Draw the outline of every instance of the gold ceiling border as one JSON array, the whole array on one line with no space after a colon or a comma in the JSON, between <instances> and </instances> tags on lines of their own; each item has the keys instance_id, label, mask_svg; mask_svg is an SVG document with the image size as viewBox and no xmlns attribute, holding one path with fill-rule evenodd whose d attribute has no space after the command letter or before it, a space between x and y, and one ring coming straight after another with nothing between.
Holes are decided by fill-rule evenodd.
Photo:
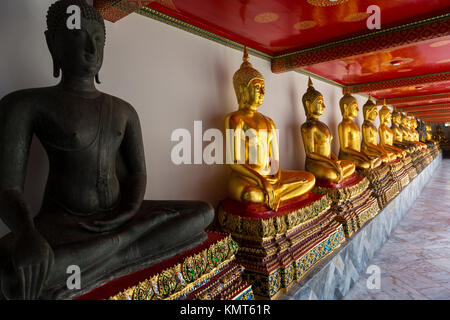
<instances>
[{"instance_id":1,"label":"gold ceiling border","mask_svg":"<svg viewBox=\"0 0 450 320\"><path fill-rule=\"evenodd\" d=\"M382 30L373 31L369 33L333 42L331 42L321 45L300 50L289 53L274 56L274 59L279 59L306 53L332 47L343 44L356 41L374 37L380 35L393 33L397 31L401 31L422 25L436 22L450 18L450 13L445 14L418 21L413 22L406 24Z\"/></svg>"},{"instance_id":2,"label":"gold ceiling border","mask_svg":"<svg viewBox=\"0 0 450 320\"><path fill-rule=\"evenodd\" d=\"M370 82L347 86L345 86L346 90L350 93L367 93L373 91L384 90L403 87L437 82L446 81L450 79L450 72L442 72L440 73L435 73L423 75L419 75L401 78L400 78Z\"/></svg>"}]
</instances>

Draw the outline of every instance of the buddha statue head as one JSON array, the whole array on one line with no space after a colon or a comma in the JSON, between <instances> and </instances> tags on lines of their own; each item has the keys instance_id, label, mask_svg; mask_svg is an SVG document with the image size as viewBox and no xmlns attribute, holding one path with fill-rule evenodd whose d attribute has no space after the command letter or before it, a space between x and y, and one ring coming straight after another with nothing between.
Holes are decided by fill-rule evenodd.
<instances>
[{"instance_id":1,"label":"buddha statue head","mask_svg":"<svg viewBox=\"0 0 450 320\"><path fill-rule=\"evenodd\" d=\"M384 102L383 106L380 110L379 112L380 124L386 125L390 125L392 120L392 116L391 111L387 106L386 104L386 100L384 100Z\"/></svg>"},{"instance_id":2,"label":"buddha statue head","mask_svg":"<svg viewBox=\"0 0 450 320\"><path fill-rule=\"evenodd\" d=\"M375 120L378 114L377 107L375 103L371 100L371 96L369 94L369 97L367 101L363 106L363 110L364 120L367 121L371 122Z\"/></svg>"},{"instance_id":3,"label":"buddha statue head","mask_svg":"<svg viewBox=\"0 0 450 320\"><path fill-rule=\"evenodd\" d=\"M307 119L313 119L317 120L320 115L322 115L325 109L323 95L313 87L313 83L309 77L308 84L308 88L306 93L302 96L302 101Z\"/></svg>"},{"instance_id":4,"label":"buddha statue head","mask_svg":"<svg viewBox=\"0 0 450 320\"><path fill-rule=\"evenodd\" d=\"M53 73L55 77L59 77L61 70L64 77L75 77L79 79L87 79L95 77L96 82L100 84L98 74L103 62L103 56L106 34L106 30L103 18L97 10L83 0L59 0L50 6L47 15L47 29L45 33L47 44L51 54L53 62ZM69 7L76 6L80 9L80 28L69 29L68 24L74 13L67 13Z\"/></svg>"},{"instance_id":5,"label":"buddha statue head","mask_svg":"<svg viewBox=\"0 0 450 320\"><path fill-rule=\"evenodd\" d=\"M403 127L408 128L409 128L409 122L407 114L405 112L401 112L401 123Z\"/></svg>"},{"instance_id":6,"label":"buddha statue head","mask_svg":"<svg viewBox=\"0 0 450 320\"><path fill-rule=\"evenodd\" d=\"M342 116L345 119L349 119L351 120L357 117L359 111L358 104L356 98L347 92L346 92L342 98L341 98L339 103Z\"/></svg>"},{"instance_id":7,"label":"buddha statue head","mask_svg":"<svg viewBox=\"0 0 450 320\"><path fill-rule=\"evenodd\" d=\"M255 110L259 106L263 103L264 97L265 88L264 84L265 84L264 78L259 71L253 68L249 60L248 52L246 47L244 47L243 62L240 67L235 73L233 77L233 83L237 99L239 104L239 108L247 108Z\"/></svg>"},{"instance_id":8,"label":"buddha statue head","mask_svg":"<svg viewBox=\"0 0 450 320\"><path fill-rule=\"evenodd\" d=\"M401 125L402 120L402 116L400 112L397 111L395 107L394 108L394 109L392 113L392 123L397 126Z\"/></svg>"}]
</instances>

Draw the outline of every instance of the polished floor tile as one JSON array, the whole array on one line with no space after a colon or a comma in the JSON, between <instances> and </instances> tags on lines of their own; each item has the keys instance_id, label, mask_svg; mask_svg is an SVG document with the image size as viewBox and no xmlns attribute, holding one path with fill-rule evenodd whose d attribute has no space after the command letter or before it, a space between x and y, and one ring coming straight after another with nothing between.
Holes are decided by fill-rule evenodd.
<instances>
[{"instance_id":1,"label":"polished floor tile","mask_svg":"<svg viewBox=\"0 0 450 320\"><path fill-rule=\"evenodd\" d=\"M363 300L429 300L450 300L450 159L444 159L430 182L422 191L420 196L413 205L410 210L400 222L397 227L383 247L377 252L369 264L379 266L381 274L380 289L370 289L366 282L371 281L373 275L363 273L357 282L343 299L350 300L358 299Z\"/></svg>"}]
</instances>

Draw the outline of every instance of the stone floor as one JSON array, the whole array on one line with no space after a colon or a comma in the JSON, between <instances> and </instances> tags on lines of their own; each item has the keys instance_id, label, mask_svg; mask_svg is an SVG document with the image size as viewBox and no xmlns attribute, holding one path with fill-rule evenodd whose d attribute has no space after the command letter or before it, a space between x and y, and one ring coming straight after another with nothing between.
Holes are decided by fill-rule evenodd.
<instances>
[{"instance_id":1,"label":"stone floor","mask_svg":"<svg viewBox=\"0 0 450 320\"><path fill-rule=\"evenodd\" d=\"M410 210L404 217L383 247L377 252L369 264L379 266L381 274L380 289L368 289L367 282L374 278L369 274L362 273L359 279L344 298L348 300L361 299L384 300L388 299L407 300L450 299L450 159L443 159L442 164L435 173L429 184L423 189L422 193Z\"/></svg>"}]
</instances>

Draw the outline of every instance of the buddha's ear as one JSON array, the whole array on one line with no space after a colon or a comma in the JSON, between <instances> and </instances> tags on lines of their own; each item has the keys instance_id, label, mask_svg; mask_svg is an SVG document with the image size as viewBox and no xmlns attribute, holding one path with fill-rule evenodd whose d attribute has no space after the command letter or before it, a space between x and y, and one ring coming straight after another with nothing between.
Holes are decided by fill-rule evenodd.
<instances>
[{"instance_id":1,"label":"buddha's ear","mask_svg":"<svg viewBox=\"0 0 450 320\"><path fill-rule=\"evenodd\" d=\"M249 97L249 92L248 87L242 86L239 87L241 103L246 104L248 103Z\"/></svg>"},{"instance_id":2,"label":"buddha's ear","mask_svg":"<svg viewBox=\"0 0 450 320\"><path fill-rule=\"evenodd\" d=\"M51 37L51 33L47 30L48 31L45 31L46 42L52 58L53 64L53 75L55 78L59 78L60 74L60 70L61 70L60 66L57 61L54 43L54 39Z\"/></svg>"},{"instance_id":3,"label":"buddha's ear","mask_svg":"<svg viewBox=\"0 0 450 320\"><path fill-rule=\"evenodd\" d=\"M346 103L344 103L343 106L343 112L344 110L343 115L344 117L348 117L349 109L349 105Z\"/></svg>"},{"instance_id":4,"label":"buddha's ear","mask_svg":"<svg viewBox=\"0 0 450 320\"><path fill-rule=\"evenodd\" d=\"M306 100L305 102L305 106L306 116L307 116L311 113L310 110L310 106L311 104L309 100Z\"/></svg>"}]
</instances>

